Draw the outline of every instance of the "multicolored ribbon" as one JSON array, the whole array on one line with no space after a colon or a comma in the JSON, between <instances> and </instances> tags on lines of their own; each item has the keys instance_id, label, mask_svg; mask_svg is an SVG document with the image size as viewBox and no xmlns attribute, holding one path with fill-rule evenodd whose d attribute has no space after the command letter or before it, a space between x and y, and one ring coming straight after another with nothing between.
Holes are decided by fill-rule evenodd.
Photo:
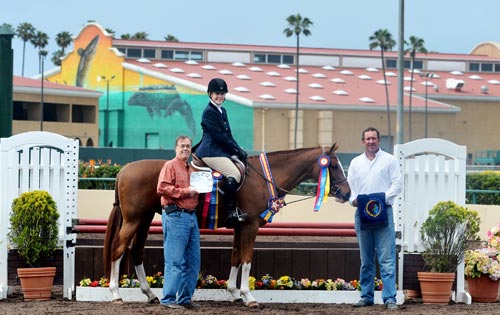
<instances>
[{"instance_id":1,"label":"multicolored ribbon","mask_svg":"<svg viewBox=\"0 0 500 315\"><path fill-rule=\"evenodd\" d=\"M271 222L274 215L279 212L280 209L286 205L284 198L284 196L280 197L277 197L276 189L274 181L270 167L268 161L266 153L262 153L258 156L260 161L264 175L267 181L267 185L270 196L268 203L268 208L260 214L260 217L267 222Z\"/></svg>"},{"instance_id":2,"label":"multicolored ribbon","mask_svg":"<svg viewBox=\"0 0 500 315\"><path fill-rule=\"evenodd\" d=\"M209 193L205 194L205 198L202 211L202 221L201 228L216 229L217 227L218 215L219 195L218 188L218 183L222 178L222 174L216 171L212 173L213 180L214 179L212 191Z\"/></svg>"},{"instance_id":3,"label":"multicolored ribbon","mask_svg":"<svg viewBox=\"0 0 500 315\"><path fill-rule=\"evenodd\" d=\"M330 187L329 170L328 168L331 162L330 157L326 155L321 155L318 160L318 163L320 167L320 171L319 175L318 182L314 211L319 211L320 208L323 202L327 203L328 199L329 191Z\"/></svg>"}]
</instances>

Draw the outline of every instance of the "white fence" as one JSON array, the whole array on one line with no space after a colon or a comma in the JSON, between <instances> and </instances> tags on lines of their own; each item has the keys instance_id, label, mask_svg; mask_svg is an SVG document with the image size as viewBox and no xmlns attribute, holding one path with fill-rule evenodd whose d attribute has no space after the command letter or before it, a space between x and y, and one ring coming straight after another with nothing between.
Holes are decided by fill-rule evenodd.
<instances>
[{"instance_id":1,"label":"white fence","mask_svg":"<svg viewBox=\"0 0 500 315\"><path fill-rule=\"evenodd\" d=\"M396 218L395 216L396 229L402 236L398 242L401 247L399 262L399 277L398 287L403 288L403 279L404 254L419 253L423 251L420 232L420 227L427 217L430 209L438 202L451 200L461 206L465 206L466 153L466 147L457 145L451 142L440 139L420 139L404 144L396 145L394 153L399 162L403 176L402 181L402 192L398 198L395 208ZM457 268L457 291L454 297L456 302L472 303L470 296L464 289L464 267L463 263Z\"/></svg>"},{"instance_id":2,"label":"white fence","mask_svg":"<svg viewBox=\"0 0 500 315\"><path fill-rule=\"evenodd\" d=\"M9 228L9 219L12 201L22 193L27 191L38 190L48 191L56 202L60 216L59 221L59 245L63 247L64 263L64 298L72 299L75 287L74 280L74 265L76 234L70 234L73 219L76 219L77 207L78 179L78 157L79 147L77 140L69 139L57 134L46 132L28 132L10 137L0 139L0 299L6 299L8 291L8 255L9 243L7 235Z\"/></svg>"}]
</instances>

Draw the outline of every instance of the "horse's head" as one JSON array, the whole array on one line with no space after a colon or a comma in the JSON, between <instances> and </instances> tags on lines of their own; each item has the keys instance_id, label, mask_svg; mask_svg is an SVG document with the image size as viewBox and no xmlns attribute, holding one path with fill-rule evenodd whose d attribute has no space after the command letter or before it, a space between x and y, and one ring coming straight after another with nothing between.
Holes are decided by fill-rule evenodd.
<instances>
[{"instance_id":1,"label":"horse's head","mask_svg":"<svg viewBox=\"0 0 500 315\"><path fill-rule=\"evenodd\" d=\"M339 144L334 143L328 152L328 156L330 157L329 173L330 179L330 195L335 197L337 201L342 202L348 201L351 193L344 170L340 161L334 152L338 149Z\"/></svg>"}]
</instances>

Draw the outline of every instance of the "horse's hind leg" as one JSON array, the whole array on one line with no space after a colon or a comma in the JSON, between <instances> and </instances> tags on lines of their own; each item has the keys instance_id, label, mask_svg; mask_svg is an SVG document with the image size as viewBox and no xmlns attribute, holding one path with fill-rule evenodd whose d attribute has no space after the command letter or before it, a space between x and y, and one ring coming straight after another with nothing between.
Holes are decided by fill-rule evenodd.
<instances>
[{"instance_id":1,"label":"horse's hind leg","mask_svg":"<svg viewBox=\"0 0 500 315\"><path fill-rule=\"evenodd\" d=\"M120 263L123 257L123 253L117 260L112 261L111 266L110 276L109 283L109 290L111 291L112 295L112 302L115 303L123 303L123 301L119 293L119 275Z\"/></svg>"},{"instance_id":2,"label":"horse's hind leg","mask_svg":"<svg viewBox=\"0 0 500 315\"><path fill-rule=\"evenodd\" d=\"M253 256L253 251L255 240L258 230L257 226L249 225L242 227L241 231L240 242L240 261L242 266L241 281L240 294L244 297L246 306L253 307L257 307L258 303L251 293L249 286L249 279L251 268L251 264Z\"/></svg>"}]
</instances>

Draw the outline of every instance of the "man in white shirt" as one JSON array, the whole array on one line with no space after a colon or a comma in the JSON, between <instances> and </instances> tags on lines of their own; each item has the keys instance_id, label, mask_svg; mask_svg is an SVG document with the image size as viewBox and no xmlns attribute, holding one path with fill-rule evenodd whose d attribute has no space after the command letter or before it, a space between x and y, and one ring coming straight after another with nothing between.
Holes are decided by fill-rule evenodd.
<instances>
[{"instance_id":1,"label":"man in white shirt","mask_svg":"<svg viewBox=\"0 0 500 315\"><path fill-rule=\"evenodd\" d=\"M392 205L396 197L401 192L401 175L398 163L394 156L380 149L380 135L377 129L371 127L364 130L362 134L362 142L365 148L365 152L351 160L348 172L348 180L351 190L350 204L357 207L355 215L355 227L359 244L361 260L360 276L361 300L353 307L362 307L374 305L374 278L376 274L376 267L375 256L378 260L381 278L383 283L382 298L387 309L398 309L396 302L396 253L395 234ZM380 220L375 224L368 222L380 214ZM380 195L384 200L380 202Z\"/></svg>"}]
</instances>

